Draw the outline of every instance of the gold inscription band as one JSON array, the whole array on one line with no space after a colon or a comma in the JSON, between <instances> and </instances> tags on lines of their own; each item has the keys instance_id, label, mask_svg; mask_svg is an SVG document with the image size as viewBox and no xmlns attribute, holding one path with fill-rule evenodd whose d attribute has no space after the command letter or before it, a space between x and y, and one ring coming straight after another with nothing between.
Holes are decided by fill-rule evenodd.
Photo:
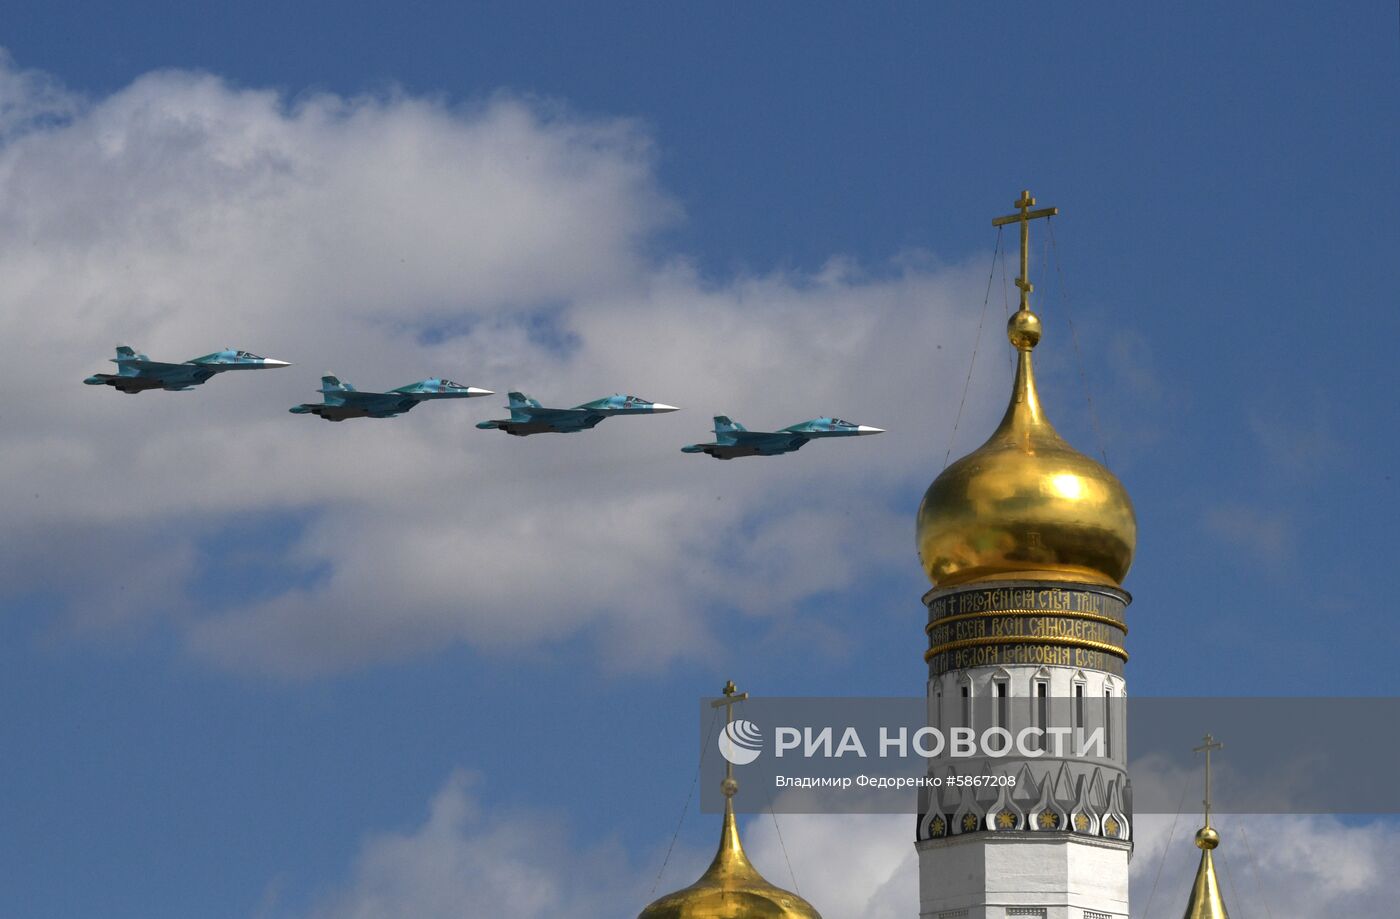
<instances>
[{"instance_id":1,"label":"gold inscription band","mask_svg":"<svg viewBox=\"0 0 1400 919\"><path fill-rule=\"evenodd\" d=\"M1015 636L1006 637L997 636L957 640L933 647L924 653L925 662L929 661L939 654L964 648L997 645L1056 645L1080 647L1110 654L1127 662L1129 654L1122 648L1112 644L1069 637L1048 637L1019 639Z\"/></svg>"},{"instance_id":2,"label":"gold inscription band","mask_svg":"<svg viewBox=\"0 0 1400 919\"><path fill-rule=\"evenodd\" d=\"M1031 609L1053 611L1097 613L1108 615L1121 616L1126 604L1125 599L1097 592L1070 588L1051 588L1036 586L1022 586L975 589L948 594L929 600L925 604L934 617L955 614L996 611L1000 609Z\"/></svg>"},{"instance_id":3,"label":"gold inscription band","mask_svg":"<svg viewBox=\"0 0 1400 919\"><path fill-rule=\"evenodd\" d=\"M991 619L1006 616L1041 616L1049 618L1077 619L1105 624L1119 629L1126 635L1128 631L1127 625L1121 620L1099 614L1053 609L1032 610L1028 609L1007 609L957 614L939 617L928 623L925 628L926 633L931 633L933 629L939 626L959 621L982 618Z\"/></svg>"}]
</instances>

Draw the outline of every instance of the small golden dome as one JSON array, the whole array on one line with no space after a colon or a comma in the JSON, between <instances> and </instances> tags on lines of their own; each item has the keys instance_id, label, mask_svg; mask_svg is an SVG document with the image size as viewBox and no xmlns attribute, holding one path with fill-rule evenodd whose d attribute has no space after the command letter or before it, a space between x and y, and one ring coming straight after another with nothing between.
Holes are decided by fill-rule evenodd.
<instances>
[{"instance_id":1,"label":"small golden dome","mask_svg":"<svg viewBox=\"0 0 1400 919\"><path fill-rule=\"evenodd\" d=\"M985 444L943 470L926 492L918 515L917 544L925 571L936 588L985 579L1045 579L1120 586L1132 562L1136 537L1136 522L1131 500L1119 480L1100 464L1070 447L1044 417L1036 390L1030 353L1041 336L1040 320L1026 308L1015 312L1008 324L1008 336L1018 351L1018 364L1011 402L1001 423Z\"/></svg>"},{"instance_id":2,"label":"small golden dome","mask_svg":"<svg viewBox=\"0 0 1400 919\"><path fill-rule=\"evenodd\" d=\"M1213 863L1212 850L1218 846L1220 839L1218 833L1208 825L1196 833L1196 845L1202 850L1201 858L1183 919L1228 919L1228 913Z\"/></svg>"},{"instance_id":3,"label":"small golden dome","mask_svg":"<svg viewBox=\"0 0 1400 919\"><path fill-rule=\"evenodd\" d=\"M643 910L637 919L820 919L818 912L803 898L774 886L765 880L750 863L742 846L729 793L727 793L721 840L717 854L706 873L691 886L658 899Z\"/></svg>"}]
</instances>

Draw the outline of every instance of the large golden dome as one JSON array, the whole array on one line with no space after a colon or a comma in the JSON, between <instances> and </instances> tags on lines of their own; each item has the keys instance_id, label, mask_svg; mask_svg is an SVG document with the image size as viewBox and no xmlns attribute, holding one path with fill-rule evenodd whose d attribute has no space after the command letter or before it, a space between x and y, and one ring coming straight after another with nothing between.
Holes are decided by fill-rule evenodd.
<instances>
[{"instance_id":1,"label":"large golden dome","mask_svg":"<svg viewBox=\"0 0 1400 919\"><path fill-rule=\"evenodd\" d=\"M637 919L821 919L818 913L805 899L768 883L750 863L742 847L731 800L732 791L728 790L720 846L710 867L696 883L682 890L666 895L645 908Z\"/></svg>"},{"instance_id":2,"label":"large golden dome","mask_svg":"<svg viewBox=\"0 0 1400 919\"><path fill-rule=\"evenodd\" d=\"M946 468L926 491L918 516L917 543L923 567L936 588L989 579L1039 579L1120 585L1131 564L1135 548L1136 522L1131 500L1119 480L1103 466L1075 450L1060 437L1043 414L1036 390L1030 353L1040 338L1040 323L1035 314L1022 307L1008 322L1008 335L1018 351L1018 364L1011 402L999 426L984 445Z\"/></svg>"}]
</instances>

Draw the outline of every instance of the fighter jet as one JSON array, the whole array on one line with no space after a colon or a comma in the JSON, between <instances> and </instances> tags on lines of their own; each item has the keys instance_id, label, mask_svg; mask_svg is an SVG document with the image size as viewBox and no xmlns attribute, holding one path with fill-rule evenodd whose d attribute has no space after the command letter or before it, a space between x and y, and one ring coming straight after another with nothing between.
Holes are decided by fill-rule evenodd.
<instances>
[{"instance_id":1,"label":"fighter jet","mask_svg":"<svg viewBox=\"0 0 1400 919\"><path fill-rule=\"evenodd\" d=\"M377 418L393 417L409 411L423 401L439 399L465 398L492 395L493 391L464 385L442 378L430 378L383 393L358 391L332 374L323 375L320 391L323 395L323 403L306 403L290 408L290 412L300 414L314 414L325 420L338 422L348 418L366 417Z\"/></svg>"},{"instance_id":2,"label":"fighter jet","mask_svg":"<svg viewBox=\"0 0 1400 919\"><path fill-rule=\"evenodd\" d=\"M152 361L146 354L138 354L129 346L117 346L117 357L110 360L118 365L118 374L97 374L87 377L83 382L89 385L108 385L128 394L134 394L147 390L188 391L219 373L232 370L274 368L290 366L288 362L258 356L247 351L230 349L212 353L177 364Z\"/></svg>"},{"instance_id":3,"label":"fighter jet","mask_svg":"<svg viewBox=\"0 0 1400 919\"><path fill-rule=\"evenodd\" d=\"M512 418L479 422L476 426L481 429L498 429L515 436L526 436L539 433L572 433L593 428L606 418L622 415L676 412L677 407L648 401L635 396L619 394L599 399L571 408L545 408L539 401L519 392L509 392L509 407Z\"/></svg>"},{"instance_id":4,"label":"fighter jet","mask_svg":"<svg viewBox=\"0 0 1400 919\"><path fill-rule=\"evenodd\" d=\"M725 460L745 456L765 456L782 454L798 450L810 440L816 438L868 435L882 433L884 429L856 424L832 417L822 417L787 427L775 432L751 432L726 416L714 416L714 429L717 442L687 445L681 449L684 453L705 453L715 458Z\"/></svg>"}]
</instances>

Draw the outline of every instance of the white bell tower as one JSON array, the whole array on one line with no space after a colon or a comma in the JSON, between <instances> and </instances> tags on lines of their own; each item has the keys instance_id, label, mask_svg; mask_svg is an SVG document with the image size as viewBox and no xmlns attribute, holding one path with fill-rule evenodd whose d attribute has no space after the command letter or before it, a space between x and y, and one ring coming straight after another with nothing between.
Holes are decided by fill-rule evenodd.
<instances>
[{"instance_id":1,"label":"white bell tower","mask_svg":"<svg viewBox=\"0 0 1400 919\"><path fill-rule=\"evenodd\" d=\"M1036 200L1023 191L1015 214L995 219L994 225L1019 224L1021 244L1020 307L1008 323L1008 336L1019 357L1011 401L998 428L984 445L946 468L928 489L918 515L920 559L934 586L926 595L929 724L947 736L953 728L1001 729L1020 741L1009 756L936 760L929 769L941 782L921 800L916 839L920 868L920 914L923 919L1126 919L1133 825L1126 762L1125 612L1131 597L1120 588L1135 548L1136 522L1128 492L1106 468L1070 447L1044 417L1036 389L1031 353L1041 338L1041 321L1029 308L1029 222L1056 215L1056 208L1032 209Z\"/></svg>"}]
</instances>

